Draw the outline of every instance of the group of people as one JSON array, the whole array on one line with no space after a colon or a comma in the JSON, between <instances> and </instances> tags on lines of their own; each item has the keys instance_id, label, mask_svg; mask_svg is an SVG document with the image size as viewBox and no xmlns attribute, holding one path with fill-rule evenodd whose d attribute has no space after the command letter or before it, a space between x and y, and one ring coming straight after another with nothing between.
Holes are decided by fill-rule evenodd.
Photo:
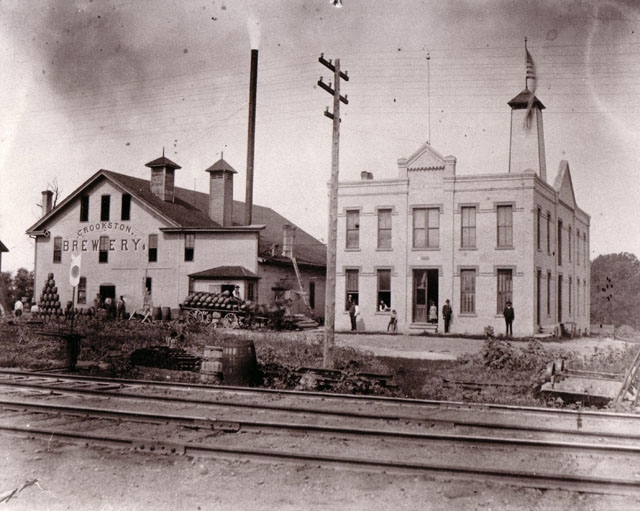
<instances>
[{"instance_id":1,"label":"group of people","mask_svg":"<svg viewBox=\"0 0 640 511\"><path fill-rule=\"evenodd\" d=\"M122 295L116 300L115 300L110 297L106 297L103 302L101 295L98 293L94 299L94 307L96 311L99 309L105 309L107 312L109 317L115 319L126 319L126 303Z\"/></svg>"},{"instance_id":2,"label":"group of people","mask_svg":"<svg viewBox=\"0 0 640 511\"><path fill-rule=\"evenodd\" d=\"M506 336L509 337L513 336L513 323L515 319L515 312L511 301L507 301L503 311L506 327ZM357 331L357 322L360 311L356 300L349 294L347 307L349 312L351 324L351 331ZM444 321L444 333L449 333L453 315L453 310L449 299L446 299L442 309L442 317ZM428 322L438 324L438 309L433 300L431 299L428 312ZM392 308L386 331L397 332L397 311ZM381 299L378 310L381 312L388 312L390 309L385 302Z\"/></svg>"}]
</instances>

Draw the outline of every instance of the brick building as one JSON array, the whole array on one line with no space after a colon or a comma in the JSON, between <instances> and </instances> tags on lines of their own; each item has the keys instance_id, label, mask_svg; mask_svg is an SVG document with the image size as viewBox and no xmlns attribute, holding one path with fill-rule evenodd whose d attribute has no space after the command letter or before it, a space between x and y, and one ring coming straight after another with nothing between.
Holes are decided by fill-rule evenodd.
<instances>
[{"instance_id":1,"label":"brick building","mask_svg":"<svg viewBox=\"0 0 640 511\"><path fill-rule=\"evenodd\" d=\"M80 255L81 274L76 303L79 308L91 307L97 293L102 298L124 296L128 310L141 308L148 290L154 306L175 308L193 291L219 292L239 286L242 298L269 305L277 299L290 299L291 312L310 313L301 297L305 292L313 314L324 315L326 246L271 209L253 204L252 225L243 225L244 204L233 200L233 178L236 171L222 158L206 170L210 176L210 194L175 187L175 173L181 167L164 156L146 164L150 169L150 179L146 180L106 170L98 171L53 209L50 192L43 192L43 217L26 232L35 239L35 293L42 289L49 274L53 273L62 303L72 300L73 289L69 281L71 257ZM294 257L301 277L299 283L294 266Z\"/></svg>"},{"instance_id":2,"label":"brick building","mask_svg":"<svg viewBox=\"0 0 640 511\"><path fill-rule=\"evenodd\" d=\"M398 160L398 176L393 179L375 179L370 172L361 172L361 180L339 182L338 201L339 228L338 235L336 302L344 312L336 317L336 328L349 329L349 320L346 305L349 294L359 303L362 323L367 330L386 330L390 312L380 310L380 302L397 311L399 331L443 331L442 307L448 298L453 308L452 333L482 334L486 326L492 326L496 333L505 333L503 312L506 301L513 301L516 317L513 328L515 336L528 336L543 330L559 331L563 328L583 333L588 331L590 303L589 216L577 205L568 162L561 162L553 185L547 182L542 113L544 106L527 87L507 104L511 107L511 123L509 168L503 173L457 174L455 157L439 155L427 142L409 157ZM438 308L437 324L428 323L428 311L431 302Z\"/></svg>"}]
</instances>

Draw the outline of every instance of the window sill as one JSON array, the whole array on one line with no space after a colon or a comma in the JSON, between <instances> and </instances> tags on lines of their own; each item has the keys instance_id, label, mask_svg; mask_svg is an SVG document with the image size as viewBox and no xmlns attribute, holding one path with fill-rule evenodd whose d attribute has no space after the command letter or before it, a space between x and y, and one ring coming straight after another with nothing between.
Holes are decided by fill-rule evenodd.
<instances>
[{"instance_id":1,"label":"window sill","mask_svg":"<svg viewBox=\"0 0 640 511\"><path fill-rule=\"evenodd\" d=\"M392 252L393 250L393 248L379 248L379 247L375 249L377 250L375 251L380 252Z\"/></svg>"},{"instance_id":2,"label":"window sill","mask_svg":"<svg viewBox=\"0 0 640 511\"><path fill-rule=\"evenodd\" d=\"M475 313L459 313L458 316L459 317L474 318L479 316Z\"/></svg>"},{"instance_id":3,"label":"window sill","mask_svg":"<svg viewBox=\"0 0 640 511\"><path fill-rule=\"evenodd\" d=\"M512 246L497 246L496 245L495 250L514 250L516 249Z\"/></svg>"},{"instance_id":4,"label":"window sill","mask_svg":"<svg viewBox=\"0 0 640 511\"><path fill-rule=\"evenodd\" d=\"M439 251L441 250L440 247L412 247L412 249L411 250L415 252L427 251L431 251L431 252L435 251Z\"/></svg>"},{"instance_id":5,"label":"window sill","mask_svg":"<svg viewBox=\"0 0 640 511\"><path fill-rule=\"evenodd\" d=\"M460 247L459 250L462 251L476 251L479 249L476 247Z\"/></svg>"},{"instance_id":6,"label":"window sill","mask_svg":"<svg viewBox=\"0 0 640 511\"><path fill-rule=\"evenodd\" d=\"M345 248L345 252L359 252L362 250L359 248Z\"/></svg>"}]
</instances>

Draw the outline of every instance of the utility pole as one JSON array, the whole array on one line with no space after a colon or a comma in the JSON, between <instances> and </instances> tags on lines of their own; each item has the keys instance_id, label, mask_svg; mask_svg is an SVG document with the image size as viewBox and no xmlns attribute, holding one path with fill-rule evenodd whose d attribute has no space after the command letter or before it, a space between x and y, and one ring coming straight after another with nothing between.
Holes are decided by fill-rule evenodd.
<instances>
[{"instance_id":1,"label":"utility pole","mask_svg":"<svg viewBox=\"0 0 640 511\"><path fill-rule=\"evenodd\" d=\"M336 264L337 236L337 201L339 166L339 145L340 111L340 102L348 104L347 96L340 96L340 79L349 80L348 74L340 71L340 60L336 59L334 63L325 59L322 53L318 61L333 72L335 88L332 88L332 83L325 84L321 76L317 84L333 96L333 113L325 110L324 115L333 120L332 159L332 167L330 183L329 220L328 232L327 263L325 305L325 325L323 355L323 367L328 368L330 361L330 353L335 344L335 320Z\"/></svg>"}]
</instances>

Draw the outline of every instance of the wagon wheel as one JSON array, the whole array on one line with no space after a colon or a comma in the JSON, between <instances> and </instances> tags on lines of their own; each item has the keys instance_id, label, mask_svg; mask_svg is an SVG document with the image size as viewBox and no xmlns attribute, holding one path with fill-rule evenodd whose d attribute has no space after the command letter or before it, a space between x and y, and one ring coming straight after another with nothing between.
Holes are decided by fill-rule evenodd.
<instances>
[{"instance_id":1,"label":"wagon wheel","mask_svg":"<svg viewBox=\"0 0 640 511\"><path fill-rule=\"evenodd\" d=\"M238 327L239 325L238 319L236 315L236 314L230 312L226 314L222 320L222 326L226 328L234 329Z\"/></svg>"},{"instance_id":2,"label":"wagon wheel","mask_svg":"<svg viewBox=\"0 0 640 511\"><path fill-rule=\"evenodd\" d=\"M198 312L198 320L200 324L206 325L210 323L211 319L209 315L208 311L200 310Z\"/></svg>"},{"instance_id":3,"label":"wagon wheel","mask_svg":"<svg viewBox=\"0 0 640 511\"><path fill-rule=\"evenodd\" d=\"M192 325L199 322L199 318L198 315L199 311L195 310L187 310L186 319L188 324Z\"/></svg>"}]
</instances>

